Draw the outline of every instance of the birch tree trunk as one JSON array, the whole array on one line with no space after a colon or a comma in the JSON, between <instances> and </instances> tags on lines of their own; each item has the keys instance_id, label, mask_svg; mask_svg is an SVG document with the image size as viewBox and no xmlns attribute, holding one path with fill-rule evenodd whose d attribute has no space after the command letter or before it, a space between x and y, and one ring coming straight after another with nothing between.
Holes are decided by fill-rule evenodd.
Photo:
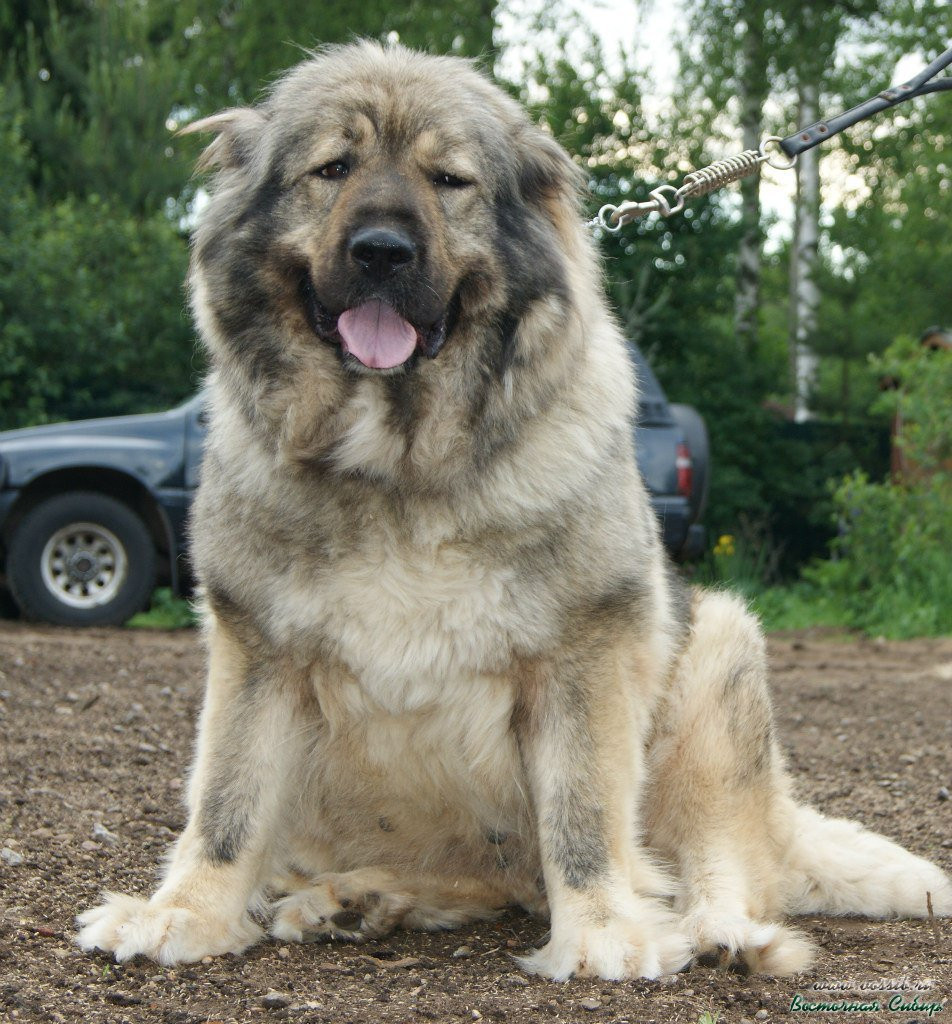
<instances>
[{"instance_id":1,"label":"birch tree trunk","mask_svg":"<svg viewBox=\"0 0 952 1024\"><path fill-rule=\"evenodd\" d=\"M801 423L811 418L810 401L816 381L818 360L809 343L816 328L816 314L820 299L816 278L818 253L820 200L818 154L815 148L800 154L797 166L797 191L794 248L794 295L791 346L794 386L794 420ZM815 81L803 81L799 86L799 124L806 126L817 120L818 88Z\"/></svg>"},{"instance_id":2,"label":"birch tree trunk","mask_svg":"<svg viewBox=\"0 0 952 1024\"><path fill-rule=\"evenodd\" d=\"M760 219L760 174L742 180L741 236L738 251L734 324L736 336L744 352L751 353L757 344L761 269L762 238ZM762 135L762 112L767 90L763 38L763 13L758 4L748 3L741 57L740 91L743 150L758 149Z\"/></svg>"}]
</instances>

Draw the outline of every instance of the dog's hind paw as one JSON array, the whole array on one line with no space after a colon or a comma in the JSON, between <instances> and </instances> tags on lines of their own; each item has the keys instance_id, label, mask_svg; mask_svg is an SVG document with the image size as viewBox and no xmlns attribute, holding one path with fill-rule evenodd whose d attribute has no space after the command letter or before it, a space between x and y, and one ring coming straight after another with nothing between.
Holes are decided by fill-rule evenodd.
<instances>
[{"instance_id":1,"label":"dog's hind paw","mask_svg":"<svg viewBox=\"0 0 952 1024\"><path fill-rule=\"evenodd\" d=\"M107 893L102 904L83 913L77 919L79 931L75 938L77 945L86 951L99 950L112 953L117 961L125 961L141 954L165 966L177 963L198 961L207 955L241 952L261 937L261 930L246 916L237 922L227 923L201 916L193 910L115 893Z\"/></svg>"},{"instance_id":2,"label":"dog's hind paw","mask_svg":"<svg viewBox=\"0 0 952 1024\"><path fill-rule=\"evenodd\" d=\"M398 892L370 889L360 884L361 871L348 874L330 874L315 880L313 884L281 899L275 905L275 914L270 931L273 937L286 941L305 942L328 938L349 941L359 941L388 934L399 922L409 908L409 898Z\"/></svg>"},{"instance_id":3,"label":"dog's hind paw","mask_svg":"<svg viewBox=\"0 0 952 1024\"><path fill-rule=\"evenodd\" d=\"M676 931L666 931L659 935L653 935L634 919L618 918L604 925L579 927L560 937L553 937L546 946L517 960L526 971L562 982L572 977L592 977L614 981L640 978L653 979L677 972L691 960L690 944L686 936Z\"/></svg>"}]
</instances>

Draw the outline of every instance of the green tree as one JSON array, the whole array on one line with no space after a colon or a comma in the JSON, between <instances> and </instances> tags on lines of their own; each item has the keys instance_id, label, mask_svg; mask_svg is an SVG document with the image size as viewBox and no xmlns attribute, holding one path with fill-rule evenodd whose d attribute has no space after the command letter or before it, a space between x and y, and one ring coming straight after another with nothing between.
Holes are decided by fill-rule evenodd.
<instances>
[{"instance_id":1,"label":"green tree","mask_svg":"<svg viewBox=\"0 0 952 1024\"><path fill-rule=\"evenodd\" d=\"M909 469L902 479L877 482L858 472L839 482L834 495L839 531L832 558L813 564L804 573L806 596L818 601L819 612L842 624L889 636L942 635L952 632L952 477L952 418L948 416L952 381L952 351L927 351L908 337L898 339L876 363L876 371L900 382L900 387L879 399L893 412L898 412L904 423L902 442Z\"/></svg>"},{"instance_id":2,"label":"green tree","mask_svg":"<svg viewBox=\"0 0 952 1024\"><path fill-rule=\"evenodd\" d=\"M160 408L184 397L193 388L198 362L192 360L193 336L185 314L182 284L187 256L183 239L161 210L150 217L135 217L126 210L97 197L69 197L44 203L33 189L30 151L22 130L22 117L10 110L7 96L0 90L0 231L6 240L0 250L0 427L7 428L41 422Z\"/></svg>"},{"instance_id":3,"label":"green tree","mask_svg":"<svg viewBox=\"0 0 952 1024\"><path fill-rule=\"evenodd\" d=\"M302 57L302 48L366 37L384 40L393 36L411 47L484 58L490 65L494 56L495 0L470 0L466 3L430 3L419 0L397 5L390 0L366 0L358 5L346 0L327 0L320 4L265 4L251 0L186 0L168 5L164 31L174 40L180 62L187 68L195 89L188 103L205 113L220 107L252 101L266 84Z\"/></svg>"},{"instance_id":4,"label":"green tree","mask_svg":"<svg viewBox=\"0 0 952 1024\"><path fill-rule=\"evenodd\" d=\"M192 152L173 144L169 127L170 113L188 96L184 70L175 58L169 37L156 32L153 22L158 4L114 3L97 0L80 8L26 2L28 18L14 41L19 45L8 65L6 79L9 102L20 106L24 135L32 154L32 180L40 199L54 202L67 196L99 195L137 215L146 215L163 208L169 197L178 196L189 177Z\"/></svg>"}]
</instances>

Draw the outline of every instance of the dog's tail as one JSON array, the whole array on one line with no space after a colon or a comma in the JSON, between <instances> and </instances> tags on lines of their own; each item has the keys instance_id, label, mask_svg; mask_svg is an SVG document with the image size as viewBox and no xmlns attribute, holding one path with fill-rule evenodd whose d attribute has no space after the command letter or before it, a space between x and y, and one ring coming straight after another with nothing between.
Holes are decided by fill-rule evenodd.
<instances>
[{"instance_id":1,"label":"dog's tail","mask_svg":"<svg viewBox=\"0 0 952 1024\"><path fill-rule=\"evenodd\" d=\"M793 826L792 844L789 850L787 902L788 911L795 914L820 913L834 915L854 914L876 918L901 917L912 918L927 917L931 911L937 916L952 916L952 879L936 865L906 850L896 843L847 820L829 818L809 807L797 804L790 800L790 813Z\"/></svg>"}]
</instances>

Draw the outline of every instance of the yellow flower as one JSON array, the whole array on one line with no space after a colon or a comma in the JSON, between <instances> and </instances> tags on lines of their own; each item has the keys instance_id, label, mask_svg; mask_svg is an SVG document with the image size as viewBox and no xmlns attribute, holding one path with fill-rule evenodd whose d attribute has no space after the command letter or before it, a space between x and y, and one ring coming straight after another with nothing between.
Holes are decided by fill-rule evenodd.
<instances>
[{"instance_id":1,"label":"yellow flower","mask_svg":"<svg viewBox=\"0 0 952 1024\"><path fill-rule=\"evenodd\" d=\"M715 556L731 556L735 554L735 547L733 535L721 535L714 549Z\"/></svg>"}]
</instances>

